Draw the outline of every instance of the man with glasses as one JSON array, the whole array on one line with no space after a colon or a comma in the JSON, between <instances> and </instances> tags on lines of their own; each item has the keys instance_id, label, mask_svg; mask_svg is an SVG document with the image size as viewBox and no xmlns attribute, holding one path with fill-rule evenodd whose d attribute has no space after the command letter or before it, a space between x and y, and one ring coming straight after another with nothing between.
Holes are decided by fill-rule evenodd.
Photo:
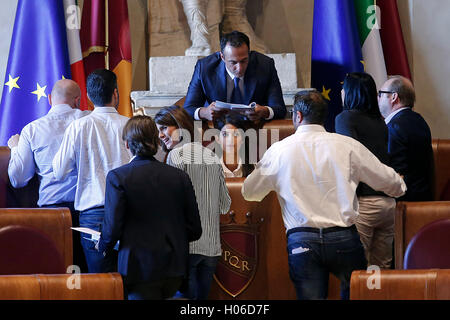
<instances>
[{"instance_id":1,"label":"man with glasses","mask_svg":"<svg viewBox=\"0 0 450 320\"><path fill-rule=\"evenodd\" d=\"M378 100L380 111L384 118L389 130L388 151L391 158L390 164L399 174L403 175L408 189L405 195L397 200L410 201L429 201L434 200L433 190L434 168L432 145L432 139L430 129L426 122L421 115L413 111L415 99L415 91L412 82L407 78L400 76L394 76L387 80L382 86L378 94Z\"/></svg>"}]
</instances>

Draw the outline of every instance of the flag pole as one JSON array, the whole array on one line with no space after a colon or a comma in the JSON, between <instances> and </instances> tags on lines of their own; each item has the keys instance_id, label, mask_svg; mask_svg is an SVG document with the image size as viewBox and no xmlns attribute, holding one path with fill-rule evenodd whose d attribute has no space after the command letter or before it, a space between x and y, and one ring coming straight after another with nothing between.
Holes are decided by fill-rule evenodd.
<instances>
[{"instance_id":1,"label":"flag pole","mask_svg":"<svg viewBox=\"0 0 450 320\"><path fill-rule=\"evenodd\" d=\"M110 70L109 47L109 9L108 11L109 4L109 0L105 0L105 48L106 52L105 57L105 63L106 69Z\"/></svg>"}]
</instances>

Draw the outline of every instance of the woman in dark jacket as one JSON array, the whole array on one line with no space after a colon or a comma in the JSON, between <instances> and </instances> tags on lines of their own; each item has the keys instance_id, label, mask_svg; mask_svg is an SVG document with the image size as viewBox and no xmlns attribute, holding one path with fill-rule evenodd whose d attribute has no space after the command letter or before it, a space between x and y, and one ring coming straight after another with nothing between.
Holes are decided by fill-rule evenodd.
<instances>
[{"instance_id":1,"label":"woman in dark jacket","mask_svg":"<svg viewBox=\"0 0 450 320\"><path fill-rule=\"evenodd\" d=\"M154 157L157 151L159 142L157 129L153 120L147 116L135 116L128 121L123 130L123 139L134 156L131 162L109 172L106 179L105 204L105 216L100 240L96 247L104 255L110 255L115 245L119 240L118 271L123 276L126 299L134 300L147 300L171 298L180 287L188 272L189 242L198 240L202 233L201 222L193 186L188 175L182 171L157 161Z\"/></svg>"},{"instance_id":2,"label":"woman in dark jacket","mask_svg":"<svg viewBox=\"0 0 450 320\"><path fill-rule=\"evenodd\" d=\"M388 148L388 129L380 113L378 105L376 83L368 73L349 73L345 78L342 91L343 112L338 115L335 120L336 133L342 134L356 139L372 152L384 164L389 165ZM357 189L357 193L359 204L359 215L356 225L360 235L361 241L365 247L368 265L377 265L381 268L390 268L392 260L392 246L394 234L394 218L396 203L394 199L372 189L361 182Z\"/></svg>"}]
</instances>

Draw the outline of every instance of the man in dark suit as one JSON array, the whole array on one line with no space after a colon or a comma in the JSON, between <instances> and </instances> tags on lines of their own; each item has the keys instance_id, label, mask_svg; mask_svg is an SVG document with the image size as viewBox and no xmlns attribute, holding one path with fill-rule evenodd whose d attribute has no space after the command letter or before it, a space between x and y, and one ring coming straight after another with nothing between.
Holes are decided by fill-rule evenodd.
<instances>
[{"instance_id":1,"label":"man in dark suit","mask_svg":"<svg viewBox=\"0 0 450 320\"><path fill-rule=\"evenodd\" d=\"M106 256L110 254L119 239L118 271L123 277L127 299L165 299L173 296L179 288L187 272L189 248L189 242L200 238L202 230L195 194L189 175L180 170L160 162L153 157L157 150L159 142L156 125L149 116L136 116L129 120L123 130L123 138L134 157L130 163L110 171L106 179L105 214L103 229L97 249Z\"/></svg>"},{"instance_id":2,"label":"man in dark suit","mask_svg":"<svg viewBox=\"0 0 450 320\"><path fill-rule=\"evenodd\" d=\"M389 130L388 150L391 160L390 164L399 174L403 175L408 189L405 195L397 200L410 201L430 201L434 199L434 164L432 146L432 139L430 129L426 122L421 115L412 110L415 100L415 91L412 82L408 79L401 76L394 76L386 81L381 88L378 95L379 108L381 113L384 117Z\"/></svg>"},{"instance_id":3,"label":"man in dark suit","mask_svg":"<svg viewBox=\"0 0 450 320\"><path fill-rule=\"evenodd\" d=\"M195 120L206 120L213 121L216 127L220 127L225 112L219 109L214 103L218 101L249 105L254 101L256 105L253 111L246 111L245 116L250 121L281 119L286 116L286 107L283 99L281 87L273 59L254 51L250 51L249 37L240 32L234 31L223 36L220 42L221 52L217 52L202 59L197 62L187 93L184 107Z\"/></svg>"}]
</instances>

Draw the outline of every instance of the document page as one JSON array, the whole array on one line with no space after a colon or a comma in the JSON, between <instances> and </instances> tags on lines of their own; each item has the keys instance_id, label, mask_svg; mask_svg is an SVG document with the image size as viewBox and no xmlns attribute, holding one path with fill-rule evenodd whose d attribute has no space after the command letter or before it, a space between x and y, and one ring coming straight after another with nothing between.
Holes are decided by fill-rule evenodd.
<instances>
[{"instance_id":1,"label":"document page","mask_svg":"<svg viewBox=\"0 0 450 320\"><path fill-rule=\"evenodd\" d=\"M238 111L249 111L254 110L256 104L257 103L253 102L249 105L239 104L233 104L225 102L220 101L216 101L215 104L219 109L224 109Z\"/></svg>"}]
</instances>

